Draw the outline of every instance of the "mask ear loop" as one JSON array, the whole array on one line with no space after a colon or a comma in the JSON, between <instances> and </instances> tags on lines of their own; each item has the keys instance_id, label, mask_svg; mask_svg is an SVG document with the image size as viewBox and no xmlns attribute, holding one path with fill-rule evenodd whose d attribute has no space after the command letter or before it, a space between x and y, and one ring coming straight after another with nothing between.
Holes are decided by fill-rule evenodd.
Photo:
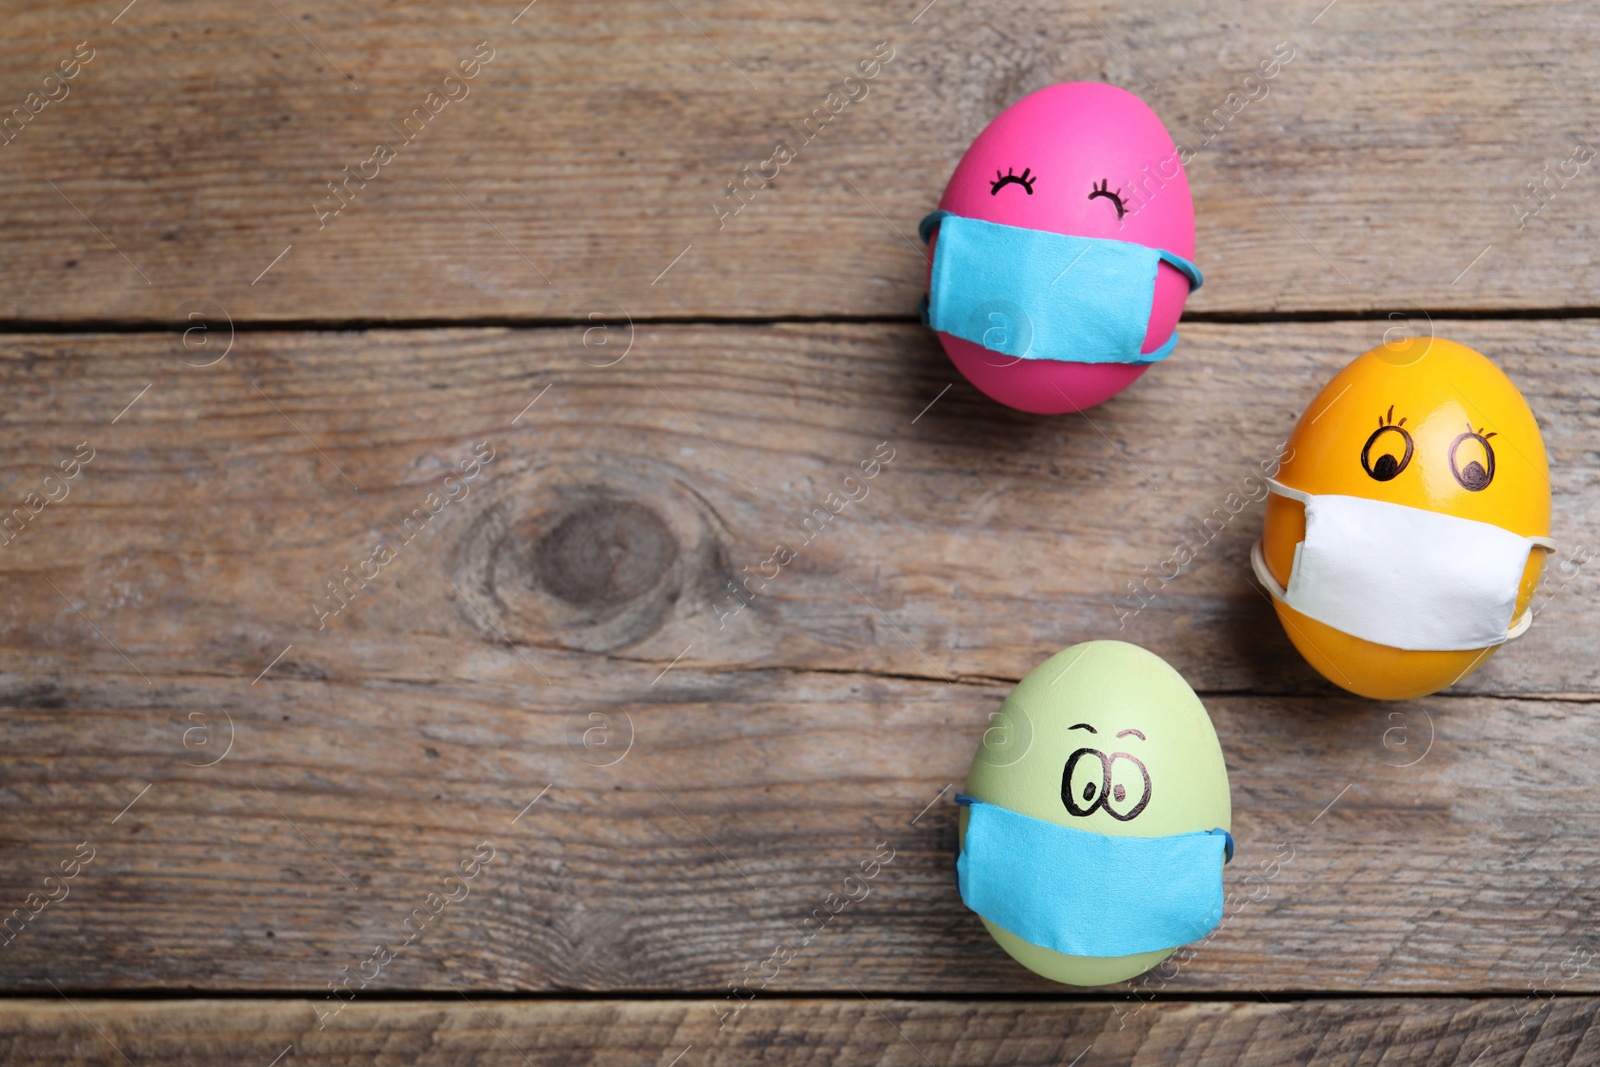
<instances>
[{"instance_id":1,"label":"mask ear loop","mask_svg":"<svg viewBox=\"0 0 1600 1067\"><path fill-rule=\"evenodd\" d=\"M1264 559L1261 542L1257 541L1252 547L1250 557L1252 568L1256 578L1269 592L1275 600L1286 603L1287 595L1285 588L1279 584L1268 568Z\"/></svg>"},{"instance_id":2,"label":"mask ear loop","mask_svg":"<svg viewBox=\"0 0 1600 1067\"><path fill-rule=\"evenodd\" d=\"M1204 280L1200 269L1190 260L1164 249L1157 249L1161 260L1165 261L1185 275L1189 282L1191 293L1202 287Z\"/></svg>"},{"instance_id":3,"label":"mask ear loop","mask_svg":"<svg viewBox=\"0 0 1600 1067\"><path fill-rule=\"evenodd\" d=\"M1533 619L1532 603L1530 603L1507 631L1505 641L1508 642L1522 636L1531 626ZM1555 542L1548 537L1536 537L1528 538L1531 543L1530 552L1533 546L1543 548L1552 553L1556 547Z\"/></svg>"},{"instance_id":4,"label":"mask ear loop","mask_svg":"<svg viewBox=\"0 0 1600 1067\"><path fill-rule=\"evenodd\" d=\"M1259 539L1251 548L1251 565L1256 578L1272 595L1278 601L1287 603L1287 592L1283 585L1279 584L1267 566L1262 547L1262 543ZM1273 478L1269 477L1264 479L1271 492L1306 505L1310 503L1310 494L1300 490L1287 486Z\"/></svg>"},{"instance_id":5,"label":"mask ear loop","mask_svg":"<svg viewBox=\"0 0 1600 1067\"><path fill-rule=\"evenodd\" d=\"M941 209L931 212L920 221L918 229L919 235L924 245L928 244L933 232L943 220L954 213ZM926 292L919 302L917 308L920 320L923 326L931 328L929 296Z\"/></svg>"}]
</instances>

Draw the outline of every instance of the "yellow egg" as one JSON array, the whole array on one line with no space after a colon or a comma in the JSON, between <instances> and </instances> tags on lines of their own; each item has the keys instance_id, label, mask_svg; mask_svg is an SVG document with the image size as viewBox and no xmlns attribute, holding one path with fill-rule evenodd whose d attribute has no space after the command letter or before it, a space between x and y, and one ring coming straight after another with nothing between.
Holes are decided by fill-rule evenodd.
<instances>
[{"instance_id":1,"label":"yellow egg","mask_svg":"<svg viewBox=\"0 0 1600 1067\"><path fill-rule=\"evenodd\" d=\"M1447 339L1417 338L1381 346L1360 356L1336 375L1311 403L1290 436L1277 482L1316 498L1355 497L1486 524L1525 538L1547 538L1550 530L1551 492L1545 448L1533 413L1509 378L1482 354ZM1283 597L1307 534L1306 505L1276 493L1268 498L1256 563L1270 573L1276 611L1291 641L1310 664L1328 680L1358 695L1381 699L1404 699L1430 694L1460 680L1488 659L1499 644L1470 648L1405 648L1353 635L1351 629L1374 632L1363 625L1332 626L1290 606ZM1400 589L1369 604L1373 620L1415 616L1426 622L1452 611L1445 589L1431 588L1406 596ZM1427 557L1431 546L1395 535L1368 557L1386 563L1413 558L1420 573L1453 561ZM1525 614L1544 563L1545 549L1533 545L1524 564L1513 610L1498 623L1508 629Z\"/></svg>"},{"instance_id":2,"label":"yellow egg","mask_svg":"<svg viewBox=\"0 0 1600 1067\"><path fill-rule=\"evenodd\" d=\"M966 792L974 799L1055 825L1106 836L1151 838L1231 828L1231 806L1226 766L1214 729L1201 701L1174 668L1146 649L1119 641L1093 641L1074 646L1054 655L1020 681L994 716L968 774ZM1179 945L1124 956L1072 956L1033 944L987 919L982 920L997 943L1023 966L1054 981L1083 986L1120 982L1144 972L1169 956ZM965 845L970 809L961 809L960 840ZM1128 884L1128 894L1146 892L1139 884ZM1220 861L1217 866L1220 905Z\"/></svg>"}]
</instances>

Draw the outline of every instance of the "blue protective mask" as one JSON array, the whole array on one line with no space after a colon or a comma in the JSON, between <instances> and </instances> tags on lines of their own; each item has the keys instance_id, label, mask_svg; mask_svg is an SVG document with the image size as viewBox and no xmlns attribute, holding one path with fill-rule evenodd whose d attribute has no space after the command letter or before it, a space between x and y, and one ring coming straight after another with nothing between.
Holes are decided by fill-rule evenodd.
<instances>
[{"instance_id":1,"label":"blue protective mask","mask_svg":"<svg viewBox=\"0 0 1600 1067\"><path fill-rule=\"evenodd\" d=\"M1204 282L1199 269L1189 260L1165 250L1117 240L1079 237L973 219L939 210L923 219L918 230L925 244L935 226L939 229L927 296L921 309L924 325L1011 357L1090 363L1148 364L1164 359L1177 345L1176 333L1154 352L1140 353L1148 329L1159 262L1166 261L1188 276L1192 292Z\"/></svg>"},{"instance_id":2,"label":"blue protective mask","mask_svg":"<svg viewBox=\"0 0 1600 1067\"><path fill-rule=\"evenodd\" d=\"M962 795L956 801L969 807L968 824L956 865L961 899L978 915L1030 943L1073 956L1114 957L1173 948L1207 936L1219 923L1223 913L1222 867L1234 855L1231 835L1223 828L1151 838L1111 836L1060 826Z\"/></svg>"}]
</instances>

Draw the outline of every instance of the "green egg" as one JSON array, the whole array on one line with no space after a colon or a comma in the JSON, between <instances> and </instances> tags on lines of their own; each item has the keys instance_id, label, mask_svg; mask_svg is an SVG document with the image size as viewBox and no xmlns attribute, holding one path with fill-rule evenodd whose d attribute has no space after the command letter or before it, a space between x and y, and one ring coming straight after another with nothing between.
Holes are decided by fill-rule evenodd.
<instances>
[{"instance_id":1,"label":"green egg","mask_svg":"<svg viewBox=\"0 0 1600 1067\"><path fill-rule=\"evenodd\" d=\"M1021 680L994 716L969 771L966 792L977 799L1050 823L1110 836L1154 837L1231 827L1230 790L1222 751L1206 709L1184 679L1160 657L1131 643L1102 640L1077 644L1051 657ZM1081 986L1107 985L1137 976L1166 959L1177 947L1118 957L1071 956L1032 944L984 919L985 926L1001 947L1024 967L1054 981ZM958 827L963 840L967 824L967 809L962 808Z\"/></svg>"}]
</instances>

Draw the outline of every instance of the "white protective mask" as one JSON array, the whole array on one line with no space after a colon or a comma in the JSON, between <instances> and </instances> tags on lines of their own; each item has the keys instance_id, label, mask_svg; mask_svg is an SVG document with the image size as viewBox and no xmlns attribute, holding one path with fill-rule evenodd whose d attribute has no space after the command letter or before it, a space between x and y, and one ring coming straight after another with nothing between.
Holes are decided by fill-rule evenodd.
<instances>
[{"instance_id":1,"label":"white protective mask","mask_svg":"<svg viewBox=\"0 0 1600 1067\"><path fill-rule=\"evenodd\" d=\"M1281 601L1303 614L1349 635L1397 649L1443 651L1475 650L1498 645L1523 634L1532 622L1531 608L1512 621L1524 569L1533 546L1556 547L1549 538L1522 536L1495 525L1393 503L1346 495L1313 495L1267 478L1270 491L1305 505L1306 539L1296 546L1287 589L1279 586L1266 566L1259 541L1252 549L1252 565L1258 579Z\"/></svg>"}]
</instances>

